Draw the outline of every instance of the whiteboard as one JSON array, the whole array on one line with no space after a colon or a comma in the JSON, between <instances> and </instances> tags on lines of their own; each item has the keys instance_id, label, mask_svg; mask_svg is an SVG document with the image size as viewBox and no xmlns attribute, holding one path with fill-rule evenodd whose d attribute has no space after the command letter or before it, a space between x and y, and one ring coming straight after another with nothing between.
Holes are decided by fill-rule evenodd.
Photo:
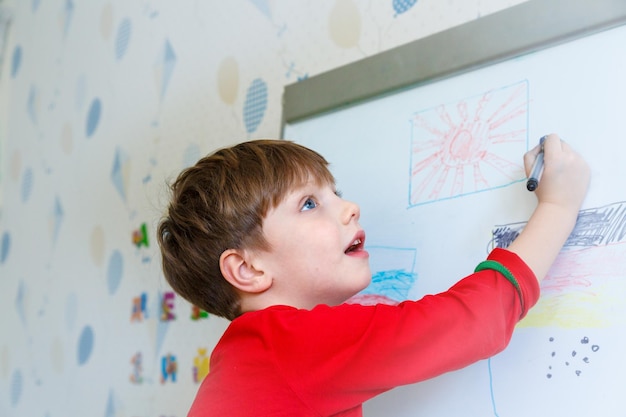
<instances>
[{"instance_id":1,"label":"whiteboard","mask_svg":"<svg viewBox=\"0 0 626 417\"><path fill-rule=\"evenodd\" d=\"M626 134L623 128L626 115L626 26L620 26L568 42L341 109L285 124L283 136L316 150L328 159L344 198L359 203L374 275L373 284L360 295L364 298L381 296L395 300L412 299L444 290L470 272L494 246L506 246L528 218L536 204L534 195L526 190L522 157L545 133L556 132L587 158L592 170L591 186L573 233L542 286L542 299L518 326L508 349L492 358L423 383L397 388L364 404L365 416L487 416L510 417L543 416L620 416L626 413L626 222Z\"/></svg>"}]
</instances>

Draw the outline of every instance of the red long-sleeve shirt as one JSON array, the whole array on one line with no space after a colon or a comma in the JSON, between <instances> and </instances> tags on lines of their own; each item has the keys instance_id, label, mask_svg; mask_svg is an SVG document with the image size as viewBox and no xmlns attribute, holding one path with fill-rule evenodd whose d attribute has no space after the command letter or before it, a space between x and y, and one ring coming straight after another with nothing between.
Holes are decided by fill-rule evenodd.
<instances>
[{"instance_id":1,"label":"red long-sleeve shirt","mask_svg":"<svg viewBox=\"0 0 626 417\"><path fill-rule=\"evenodd\" d=\"M246 313L232 322L212 353L210 373L202 383L188 417L289 416L362 416L362 402L396 386L418 382L461 368L499 352L508 344L516 323L539 298L539 286L533 273L517 255L502 249L495 249L488 257L506 267L518 281L519 290L495 270L485 270L468 276L443 293L426 296L417 301L406 301L395 306L385 305L367 306L346 304L334 307L320 305L311 310L301 310L285 306L275 306L259 311Z\"/></svg>"}]
</instances>

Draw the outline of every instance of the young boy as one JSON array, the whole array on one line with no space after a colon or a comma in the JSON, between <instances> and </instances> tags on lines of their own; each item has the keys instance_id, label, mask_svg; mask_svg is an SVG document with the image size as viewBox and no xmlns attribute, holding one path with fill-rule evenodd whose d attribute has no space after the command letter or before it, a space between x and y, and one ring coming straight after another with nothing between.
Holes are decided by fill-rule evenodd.
<instances>
[{"instance_id":1,"label":"young boy","mask_svg":"<svg viewBox=\"0 0 626 417\"><path fill-rule=\"evenodd\" d=\"M538 300L539 285L574 226L589 183L589 169L580 156L554 134L544 141L545 170L536 194L539 203L523 231L507 250L495 249L476 271L443 293L394 305L362 306L343 302L367 286L371 278L364 232L359 225L359 206L339 197L325 159L313 151L288 141L255 140L220 150L182 172L172 186L173 196L167 213L158 230L165 277L175 291L195 305L232 321L211 355L211 371L203 381L188 416L362 416L362 402L396 386L418 382L492 356L506 347L515 325ZM539 146L524 155L527 173L539 151Z\"/></svg>"}]
</instances>

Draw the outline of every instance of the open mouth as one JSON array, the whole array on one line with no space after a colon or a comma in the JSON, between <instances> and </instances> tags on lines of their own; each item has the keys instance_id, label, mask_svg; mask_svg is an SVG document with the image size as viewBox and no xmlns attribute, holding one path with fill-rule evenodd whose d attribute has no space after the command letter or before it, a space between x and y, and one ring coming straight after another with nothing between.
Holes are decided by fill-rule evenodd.
<instances>
[{"instance_id":1,"label":"open mouth","mask_svg":"<svg viewBox=\"0 0 626 417\"><path fill-rule=\"evenodd\" d=\"M364 236L357 236L347 249L345 251L346 254L357 251L362 250L364 245Z\"/></svg>"}]
</instances>

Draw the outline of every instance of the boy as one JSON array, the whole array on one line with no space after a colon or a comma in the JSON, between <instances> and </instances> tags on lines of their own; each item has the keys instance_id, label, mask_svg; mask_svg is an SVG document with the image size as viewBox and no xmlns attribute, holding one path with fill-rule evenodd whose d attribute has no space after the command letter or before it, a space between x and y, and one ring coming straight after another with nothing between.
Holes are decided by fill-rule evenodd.
<instances>
[{"instance_id":1,"label":"boy","mask_svg":"<svg viewBox=\"0 0 626 417\"><path fill-rule=\"evenodd\" d=\"M343 302L367 286L371 278L364 232L359 225L359 206L339 197L325 159L316 152L290 142L265 140L246 142L214 153L182 172L172 186L173 196L166 216L158 230L165 276L173 289L193 304L232 321L211 355L211 371L203 381L188 416L362 416L362 402L396 386L421 381L494 355L507 345L515 325L536 302L539 295L539 281L544 277L573 228L589 182L589 169L581 157L555 135L549 135L544 143L545 170L537 191L538 204L521 235L506 249L495 249L476 271L445 292L394 305L362 306ZM523 156L527 172L540 151L538 146Z\"/></svg>"}]
</instances>

